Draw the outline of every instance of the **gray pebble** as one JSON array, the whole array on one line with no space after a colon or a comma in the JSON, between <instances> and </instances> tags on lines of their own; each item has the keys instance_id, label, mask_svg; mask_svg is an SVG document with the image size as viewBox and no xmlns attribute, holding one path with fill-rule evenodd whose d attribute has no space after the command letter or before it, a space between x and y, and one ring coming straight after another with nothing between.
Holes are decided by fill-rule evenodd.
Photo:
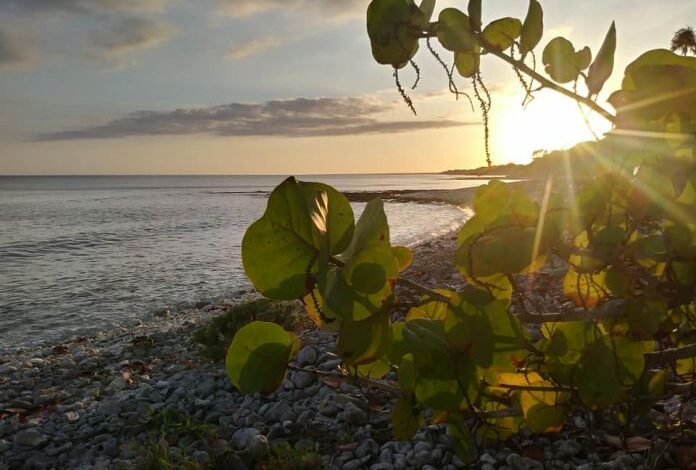
<instances>
[{"instance_id":1,"label":"gray pebble","mask_svg":"<svg viewBox=\"0 0 696 470\"><path fill-rule=\"evenodd\" d=\"M46 436L45 436L38 431L34 429L30 429L26 430L23 430L17 433L15 437L14 442L18 445L28 447L38 447L44 444L47 440Z\"/></svg>"}]
</instances>

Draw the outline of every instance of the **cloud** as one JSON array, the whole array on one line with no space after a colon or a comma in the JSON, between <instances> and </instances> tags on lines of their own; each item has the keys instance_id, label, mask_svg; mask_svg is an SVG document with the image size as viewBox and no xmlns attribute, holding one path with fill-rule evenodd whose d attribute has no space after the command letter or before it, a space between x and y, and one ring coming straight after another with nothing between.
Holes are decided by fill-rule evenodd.
<instances>
[{"instance_id":1,"label":"cloud","mask_svg":"<svg viewBox=\"0 0 696 470\"><path fill-rule=\"evenodd\" d=\"M364 14L369 2L368 0L218 0L225 10L235 16L245 16L263 11L279 9L290 10L300 10L304 13L324 17L328 14L340 16L354 16L358 14Z\"/></svg>"},{"instance_id":2,"label":"cloud","mask_svg":"<svg viewBox=\"0 0 696 470\"><path fill-rule=\"evenodd\" d=\"M116 138L136 136L149 136L205 134L219 136L269 136L302 137L394 133L427 129L447 128L465 125L479 125L479 122L466 122L447 119L431 120L390 121L378 118L380 114L392 110L394 105L383 102L373 97L341 97L337 98L300 98L281 100L274 100L256 104L234 103L208 107L178 109L173 111L138 111L103 124L39 135L34 139L41 141Z\"/></svg>"},{"instance_id":3,"label":"cloud","mask_svg":"<svg viewBox=\"0 0 696 470\"><path fill-rule=\"evenodd\" d=\"M167 0L2 0L0 3L0 11L20 14L25 13L47 13L47 14L60 12L71 13L102 11L163 11Z\"/></svg>"},{"instance_id":4,"label":"cloud","mask_svg":"<svg viewBox=\"0 0 696 470\"><path fill-rule=\"evenodd\" d=\"M237 43L230 46L226 53L226 57L231 60L241 60L280 46L287 43L288 41L275 36L265 36L246 41Z\"/></svg>"},{"instance_id":5,"label":"cloud","mask_svg":"<svg viewBox=\"0 0 696 470\"><path fill-rule=\"evenodd\" d=\"M143 49L152 47L165 41L172 37L175 29L169 24L144 18L132 17L125 17L112 22L106 27L93 31L88 37L88 56L97 59L110 59L138 49Z\"/></svg>"}]
</instances>

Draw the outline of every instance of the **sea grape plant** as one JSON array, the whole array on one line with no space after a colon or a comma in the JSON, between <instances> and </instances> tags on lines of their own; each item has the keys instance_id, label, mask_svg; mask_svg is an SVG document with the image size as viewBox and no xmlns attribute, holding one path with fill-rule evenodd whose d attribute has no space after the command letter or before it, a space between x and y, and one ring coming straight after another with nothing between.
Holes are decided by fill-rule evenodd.
<instances>
[{"instance_id":1,"label":"sea grape plant","mask_svg":"<svg viewBox=\"0 0 696 470\"><path fill-rule=\"evenodd\" d=\"M402 275L413 258L409 249L391 244L387 218L379 198L368 203L357 222L346 196L326 185L288 178L271 192L265 214L247 229L242 246L244 269L256 288L269 299L302 299L316 326L337 332L336 353L357 379L376 386L392 370L398 378L398 398L391 413L395 437L407 440L427 421L445 422L462 458L472 459L479 443L512 435L523 427L535 433L558 432L572 413L594 411L626 426L667 392L675 378L694 378L696 360L696 60L664 50L647 51L626 68L621 87L608 100L617 112L612 114L595 101L613 71L616 31L613 22L595 58L588 47L577 49L567 38L550 39L540 56L546 76L528 65L543 37L543 9L537 0L530 0L526 19L502 18L483 25L481 0L471 0L466 11L446 7L433 23L435 0L372 0L367 11L367 28L375 61L398 70L412 62L421 41L434 38L453 55L454 69L481 91L480 57L492 55L512 65L530 95L540 87L556 90L599 113L615 125L606 138L612 152L594 156L600 169L591 179L579 180L569 173L566 182L548 181L541 197L530 198L519 186L493 181L478 189L472 204L474 215L460 228L453 262L467 283L461 291L425 288ZM242 393L271 392L280 385L300 341L272 323L254 322L239 330L228 350L226 364L232 382ZM552 255L565 261L568 270L557 288L577 307L568 311L542 312L528 293L538 272ZM402 315L394 314L405 305L395 286L399 285L422 296ZM530 336L529 324L539 324L541 337ZM459 93L448 67L449 88ZM586 94L577 94L579 80L584 82Z\"/></svg>"}]
</instances>

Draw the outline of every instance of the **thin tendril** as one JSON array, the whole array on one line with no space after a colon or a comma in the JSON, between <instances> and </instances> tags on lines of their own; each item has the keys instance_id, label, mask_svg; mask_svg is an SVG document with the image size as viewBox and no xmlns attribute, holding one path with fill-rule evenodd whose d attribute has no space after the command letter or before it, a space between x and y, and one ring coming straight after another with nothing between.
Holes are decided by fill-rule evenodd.
<instances>
[{"instance_id":1,"label":"thin tendril","mask_svg":"<svg viewBox=\"0 0 696 470\"><path fill-rule=\"evenodd\" d=\"M593 136L596 142L601 139L592 127L590 121L589 123L589 118L586 113L580 102L576 100L576 103L585 124ZM573 92L577 95L578 80L576 79L573 86Z\"/></svg>"},{"instance_id":2,"label":"thin tendril","mask_svg":"<svg viewBox=\"0 0 696 470\"><path fill-rule=\"evenodd\" d=\"M521 85L525 92L525 96L522 103L523 108L525 106L530 95L531 85L526 82L522 74L517 66L513 63L513 69ZM515 61L515 45L512 45L510 52L510 57ZM523 61L523 57L519 60ZM519 44L517 47L519 48Z\"/></svg>"},{"instance_id":3,"label":"thin tendril","mask_svg":"<svg viewBox=\"0 0 696 470\"><path fill-rule=\"evenodd\" d=\"M469 102L473 113L474 111L474 107L473 102L471 98L467 93L461 92L458 90L455 82L453 76L454 64L451 69L444 61L441 57L433 47L430 41L430 37L426 38L426 43L429 50L438 63L442 66L445 71L448 78L449 89L451 93L455 94L457 100L461 94L462 95L465 96Z\"/></svg>"},{"instance_id":4,"label":"thin tendril","mask_svg":"<svg viewBox=\"0 0 696 470\"><path fill-rule=\"evenodd\" d=\"M410 108L414 115L418 116L417 115L412 99L407 95L401 83L399 78L398 69L394 67L394 74L393 74L398 91L406 105Z\"/></svg>"},{"instance_id":5,"label":"thin tendril","mask_svg":"<svg viewBox=\"0 0 696 470\"><path fill-rule=\"evenodd\" d=\"M412 90L416 89L421 77L420 73L420 69L416 63L411 59L409 61L416 74L416 79L414 83L411 88Z\"/></svg>"},{"instance_id":6,"label":"thin tendril","mask_svg":"<svg viewBox=\"0 0 696 470\"><path fill-rule=\"evenodd\" d=\"M492 162L490 150L489 113L491 104L490 101L490 96L480 77L480 73L477 73L472 79L472 84L474 89L474 93L479 102L482 114L484 129L484 139L487 167L492 167ZM478 86L480 86L484 92L483 96ZM487 100L483 99L486 95Z\"/></svg>"}]
</instances>

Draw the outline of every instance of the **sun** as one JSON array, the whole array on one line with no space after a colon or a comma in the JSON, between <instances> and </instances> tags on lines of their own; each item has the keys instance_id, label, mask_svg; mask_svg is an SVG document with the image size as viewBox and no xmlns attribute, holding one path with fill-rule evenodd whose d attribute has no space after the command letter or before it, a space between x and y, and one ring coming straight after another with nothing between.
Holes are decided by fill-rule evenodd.
<instances>
[{"instance_id":1,"label":"sun","mask_svg":"<svg viewBox=\"0 0 696 470\"><path fill-rule=\"evenodd\" d=\"M595 135L600 137L612 128L610 123L586 108L587 122L576 103L551 91L544 91L536 94L532 102L525 107L521 106L523 94L507 95L498 101L499 112L492 115L492 122L494 163L501 164L509 162L523 164L530 162L535 151L544 150L552 150L569 148L580 142L595 139Z\"/></svg>"}]
</instances>

